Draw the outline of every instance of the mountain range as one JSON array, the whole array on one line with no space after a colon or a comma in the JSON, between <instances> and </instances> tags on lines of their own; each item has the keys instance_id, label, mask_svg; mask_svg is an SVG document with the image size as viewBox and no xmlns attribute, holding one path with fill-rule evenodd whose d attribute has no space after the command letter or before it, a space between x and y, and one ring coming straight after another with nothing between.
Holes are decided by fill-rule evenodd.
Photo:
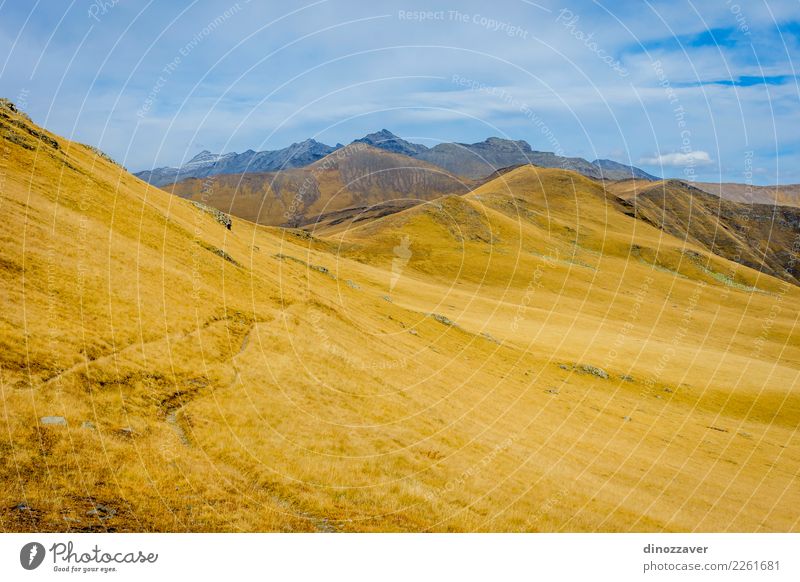
<instances>
[{"instance_id":1,"label":"mountain range","mask_svg":"<svg viewBox=\"0 0 800 582\"><path fill-rule=\"evenodd\" d=\"M358 139L351 143L362 143L393 153L415 158L440 167L457 176L473 180L485 177L502 168L523 164L531 164L542 167L572 170L592 178L611 180L631 179L657 180L658 178L637 168L609 160L597 160L590 162L581 158L559 156L551 152L534 151L526 141L515 141L494 137L475 144L443 143L431 147L406 141L385 129ZM163 186L175 183L187 178L203 178L212 175L269 172L308 166L343 146L329 146L311 139L277 150L256 152L251 150L241 153L214 154L205 150L180 167L164 167L136 172L136 176L156 186Z\"/></svg>"},{"instance_id":2,"label":"mountain range","mask_svg":"<svg viewBox=\"0 0 800 582\"><path fill-rule=\"evenodd\" d=\"M323 144L312 139L308 139L279 150L257 152L250 149L242 153L213 154L205 149L180 167L164 167L138 172L134 175L156 186L162 186L188 178L202 178L210 175L273 171L305 166L310 164L335 151L340 144L334 147Z\"/></svg>"}]
</instances>

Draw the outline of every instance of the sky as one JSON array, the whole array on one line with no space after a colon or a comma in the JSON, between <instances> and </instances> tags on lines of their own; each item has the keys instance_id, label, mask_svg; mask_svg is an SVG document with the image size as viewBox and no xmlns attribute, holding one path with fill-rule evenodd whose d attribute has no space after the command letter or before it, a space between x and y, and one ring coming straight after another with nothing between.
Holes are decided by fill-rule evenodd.
<instances>
[{"instance_id":1,"label":"sky","mask_svg":"<svg viewBox=\"0 0 800 582\"><path fill-rule=\"evenodd\" d=\"M590 159L608 158L638 166L656 175L692 180L764 183L800 183L800 72L795 62L800 53L800 4L799 0L605 1L498 0L494 2L348 0L137 2L126 0L0 1L0 95L9 98L50 131L99 147L132 171L183 164L203 149L218 152L277 149L310 137L329 144L344 143L383 128L417 143L478 142L492 136L527 140L534 149Z\"/></svg>"}]
</instances>

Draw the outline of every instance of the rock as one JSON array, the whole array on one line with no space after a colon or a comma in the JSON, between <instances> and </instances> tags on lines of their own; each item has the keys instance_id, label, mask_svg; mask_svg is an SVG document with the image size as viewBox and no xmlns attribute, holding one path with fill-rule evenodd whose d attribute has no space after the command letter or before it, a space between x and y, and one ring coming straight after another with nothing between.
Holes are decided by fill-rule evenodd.
<instances>
[{"instance_id":1,"label":"rock","mask_svg":"<svg viewBox=\"0 0 800 582\"><path fill-rule=\"evenodd\" d=\"M5 109L22 117L29 122L32 122L30 116L24 112L18 109L14 103L6 98L0 98L0 109Z\"/></svg>"},{"instance_id":2,"label":"rock","mask_svg":"<svg viewBox=\"0 0 800 582\"><path fill-rule=\"evenodd\" d=\"M434 313L431 313L430 316L435 320L445 325L453 327L458 327L453 321L446 317L446 316Z\"/></svg>"},{"instance_id":3,"label":"rock","mask_svg":"<svg viewBox=\"0 0 800 582\"><path fill-rule=\"evenodd\" d=\"M412 329L408 331L411 335L418 336L418 332L416 330Z\"/></svg>"},{"instance_id":4,"label":"rock","mask_svg":"<svg viewBox=\"0 0 800 582\"><path fill-rule=\"evenodd\" d=\"M106 520L111 518L117 513L115 509L109 507L101 504L96 504L94 508L86 512L86 515L90 517L96 517L102 520Z\"/></svg>"},{"instance_id":5,"label":"rock","mask_svg":"<svg viewBox=\"0 0 800 582\"><path fill-rule=\"evenodd\" d=\"M118 163L112 158L107 154L98 148L88 144L81 144L97 156L113 164L126 169L122 165Z\"/></svg>"},{"instance_id":6,"label":"rock","mask_svg":"<svg viewBox=\"0 0 800 582\"><path fill-rule=\"evenodd\" d=\"M335 527L331 524L329 522L326 518L322 518L315 523L316 527L319 532L326 533L336 533L337 531Z\"/></svg>"},{"instance_id":7,"label":"rock","mask_svg":"<svg viewBox=\"0 0 800 582\"><path fill-rule=\"evenodd\" d=\"M237 261L230 256L227 252L221 249L215 248L217 249L213 249L213 251L216 255L233 264L237 266L239 266L238 265Z\"/></svg>"},{"instance_id":8,"label":"rock","mask_svg":"<svg viewBox=\"0 0 800 582\"><path fill-rule=\"evenodd\" d=\"M41 425L46 425L67 426L67 422L65 418L61 416L45 416L40 419Z\"/></svg>"},{"instance_id":9,"label":"rock","mask_svg":"<svg viewBox=\"0 0 800 582\"><path fill-rule=\"evenodd\" d=\"M218 222L229 230L232 230L232 220L230 215L226 214L215 208L213 208L197 201L191 201L193 205L204 212L209 214Z\"/></svg>"},{"instance_id":10,"label":"rock","mask_svg":"<svg viewBox=\"0 0 800 582\"><path fill-rule=\"evenodd\" d=\"M0 98L0 108L4 108L14 113L17 113L18 111L14 103L6 98Z\"/></svg>"},{"instance_id":11,"label":"rock","mask_svg":"<svg viewBox=\"0 0 800 582\"><path fill-rule=\"evenodd\" d=\"M124 427L115 431L116 435L122 438L131 439L135 437L135 432L133 428L129 427Z\"/></svg>"},{"instance_id":12,"label":"rock","mask_svg":"<svg viewBox=\"0 0 800 582\"><path fill-rule=\"evenodd\" d=\"M600 378L604 379L608 379L609 375L606 371L600 368L588 364L584 364L580 366L580 370L585 373L591 374Z\"/></svg>"},{"instance_id":13,"label":"rock","mask_svg":"<svg viewBox=\"0 0 800 582\"><path fill-rule=\"evenodd\" d=\"M629 416L624 416L623 419L626 422L631 422L632 420L633 419Z\"/></svg>"},{"instance_id":14,"label":"rock","mask_svg":"<svg viewBox=\"0 0 800 582\"><path fill-rule=\"evenodd\" d=\"M287 228L286 232L291 235L302 240L315 240L311 233L305 230L301 229L291 228Z\"/></svg>"}]
</instances>

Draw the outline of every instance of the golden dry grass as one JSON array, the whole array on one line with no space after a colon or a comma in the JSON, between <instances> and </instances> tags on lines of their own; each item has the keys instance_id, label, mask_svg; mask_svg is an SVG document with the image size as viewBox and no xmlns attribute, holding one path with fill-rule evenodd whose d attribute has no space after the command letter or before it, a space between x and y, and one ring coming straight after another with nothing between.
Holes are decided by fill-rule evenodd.
<instances>
[{"instance_id":1,"label":"golden dry grass","mask_svg":"<svg viewBox=\"0 0 800 582\"><path fill-rule=\"evenodd\" d=\"M624 215L598 184L570 172L519 168L463 197L445 198L350 229L309 234L260 227L235 218L232 232L183 200L148 186L81 146L58 137L59 151L42 143L32 151L2 140L2 244L0 248L0 396L2 400L0 527L5 530L234 531L798 531L800 499L798 289L713 255ZM63 415L68 426L42 426L41 416ZM99 504L114 511L112 516L89 514ZM406 235L410 256L396 249ZM26 140L24 127L7 127Z\"/></svg>"}]
</instances>

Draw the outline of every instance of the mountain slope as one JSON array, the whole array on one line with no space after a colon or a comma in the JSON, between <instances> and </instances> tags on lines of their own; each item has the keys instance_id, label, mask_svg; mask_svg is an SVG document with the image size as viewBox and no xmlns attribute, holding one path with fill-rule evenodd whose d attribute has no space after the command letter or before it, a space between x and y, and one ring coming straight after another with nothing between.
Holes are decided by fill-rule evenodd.
<instances>
[{"instance_id":1,"label":"mountain slope","mask_svg":"<svg viewBox=\"0 0 800 582\"><path fill-rule=\"evenodd\" d=\"M447 194L468 192L471 184L427 163L372 147L364 143L354 143L305 168L273 173L216 176L209 180L190 179L174 185L169 190L184 198L202 201L223 211L261 224L301 226L315 222L318 216L351 208L363 209L375 206L405 205L435 198Z\"/></svg>"},{"instance_id":2,"label":"mountain slope","mask_svg":"<svg viewBox=\"0 0 800 582\"><path fill-rule=\"evenodd\" d=\"M623 164L607 159L597 159L591 163L600 169L602 179L611 181L635 179L649 181L657 181L659 178L633 166Z\"/></svg>"},{"instance_id":3,"label":"mountain slope","mask_svg":"<svg viewBox=\"0 0 800 582\"><path fill-rule=\"evenodd\" d=\"M772 186L758 186L749 184L727 183L713 183L693 182L694 186L710 194L735 202L763 204L800 207L800 184L795 184Z\"/></svg>"},{"instance_id":4,"label":"mountain slope","mask_svg":"<svg viewBox=\"0 0 800 582\"><path fill-rule=\"evenodd\" d=\"M796 325L800 290L741 266L736 286L727 285L684 257L686 249L702 255L707 269L725 273L733 264L625 214L626 206L595 183L570 172L523 167L506 173L467 195L447 197L355 226L328 239L289 229L264 228L234 217L230 230L212 213L146 184L91 150L40 128L5 106L0 113L0 295L0 398L0 528L14 531L796 531L800 522L800 493L794 485L800 462L796 439L800 345Z\"/></svg>"},{"instance_id":5,"label":"mountain slope","mask_svg":"<svg viewBox=\"0 0 800 582\"><path fill-rule=\"evenodd\" d=\"M721 199L677 179L653 183L638 181L620 182L610 186L610 190L617 193L632 204L636 216L683 240L690 241L720 256L795 284L800 283L800 267L797 263L796 256L800 234L800 209L762 204L744 204Z\"/></svg>"}]
</instances>

